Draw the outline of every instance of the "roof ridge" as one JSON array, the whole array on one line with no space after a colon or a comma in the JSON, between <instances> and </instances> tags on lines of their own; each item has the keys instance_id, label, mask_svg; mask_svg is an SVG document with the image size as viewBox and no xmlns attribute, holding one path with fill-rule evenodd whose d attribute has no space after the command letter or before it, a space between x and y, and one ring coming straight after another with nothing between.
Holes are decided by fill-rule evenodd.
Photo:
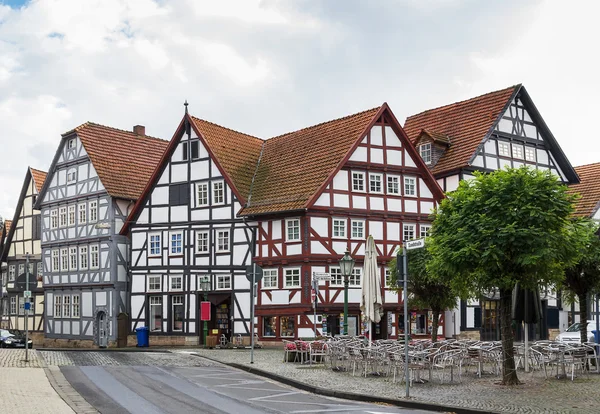
<instances>
[{"instance_id":1,"label":"roof ridge","mask_svg":"<svg viewBox=\"0 0 600 414\"><path fill-rule=\"evenodd\" d=\"M45 171L34 168L30 166L28 167L33 171L34 171L44 174L49 174Z\"/></svg>"},{"instance_id":2,"label":"roof ridge","mask_svg":"<svg viewBox=\"0 0 600 414\"><path fill-rule=\"evenodd\" d=\"M510 89L515 89L523 85L520 83L511 86L482 94L477 96L454 102L449 104L443 105L425 110L407 117L407 120L414 117L433 111L439 110L448 107L450 107L461 104L478 99L482 98L486 96L506 91Z\"/></svg>"},{"instance_id":3,"label":"roof ridge","mask_svg":"<svg viewBox=\"0 0 600 414\"><path fill-rule=\"evenodd\" d=\"M591 166L596 165L600 166L600 162L592 162L594 163L590 163L577 166L576 166L572 168L579 169L577 168L587 167Z\"/></svg>"},{"instance_id":4,"label":"roof ridge","mask_svg":"<svg viewBox=\"0 0 600 414\"><path fill-rule=\"evenodd\" d=\"M118 128L89 121L86 122L62 134L63 137L73 132L77 132L84 128L88 126L94 126L124 133L134 135L138 138L147 138L151 140L158 140L162 142L169 142L161 138L156 137L148 135L139 135L134 132Z\"/></svg>"},{"instance_id":5,"label":"roof ridge","mask_svg":"<svg viewBox=\"0 0 600 414\"><path fill-rule=\"evenodd\" d=\"M190 115L194 120L199 120L197 121L205 122L214 126L239 134L241 134L254 139L259 140L262 142L266 141L263 139L247 133L232 129L233 128L226 127L216 123Z\"/></svg>"},{"instance_id":6,"label":"roof ridge","mask_svg":"<svg viewBox=\"0 0 600 414\"><path fill-rule=\"evenodd\" d=\"M379 110L384 104L348 115L333 119L309 126L296 130L292 131L269 138L265 141L269 141L285 137L299 132L308 130L330 123L344 120L349 118L367 113L367 112Z\"/></svg>"}]
</instances>

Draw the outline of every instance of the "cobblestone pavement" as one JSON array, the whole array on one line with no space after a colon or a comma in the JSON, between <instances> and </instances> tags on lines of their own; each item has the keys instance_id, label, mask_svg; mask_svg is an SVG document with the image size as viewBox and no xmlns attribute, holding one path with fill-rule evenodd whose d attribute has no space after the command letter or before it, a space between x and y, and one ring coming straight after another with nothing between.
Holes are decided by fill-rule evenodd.
<instances>
[{"instance_id":1,"label":"cobblestone pavement","mask_svg":"<svg viewBox=\"0 0 600 414\"><path fill-rule=\"evenodd\" d=\"M471 369L471 373L463 373L462 383L442 384L435 377L433 382L413 385L410 390L411 400L431 403L454 407L474 408L489 412L546 413L573 413L584 414L599 413L598 400L600 385L600 375L592 373L588 377L577 378L572 382L567 379L545 379L543 373L537 372L535 374L520 372L518 377L524 384L513 387L504 387L496 384L500 378L493 375L485 375L480 380ZM349 373L332 371L320 365L315 367L300 366L299 364L282 362L283 350L260 349L255 351L255 355L253 367L318 387L381 397L403 399L404 395L404 384L394 383L386 377L370 377L366 379L359 376L354 377ZM196 353L219 361L250 365L250 350L211 350L199 349L194 351L188 350L177 350L178 353Z\"/></svg>"},{"instance_id":2,"label":"cobblestone pavement","mask_svg":"<svg viewBox=\"0 0 600 414\"><path fill-rule=\"evenodd\" d=\"M40 366L36 350L29 350L28 355L28 362L24 362L25 356L25 349L5 349L0 349L0 367L9 367L22 368L26 367L33 368L39 368Z\"/></svg>"},{"instance_id":3,"label":"cobblestone pavement","mask_svg":"<svg viewBox=\"0 0 600 414\"><path fill-rule=\"evenodd\" d=\"M172 367L202 367L220 365L208 360L193 357L188 354L179 353L159 352L127 352L101 351L97 352L91 351L49 351L39 350L38 352L48 366L149 366Z\"/></svg>"}]
</instances>

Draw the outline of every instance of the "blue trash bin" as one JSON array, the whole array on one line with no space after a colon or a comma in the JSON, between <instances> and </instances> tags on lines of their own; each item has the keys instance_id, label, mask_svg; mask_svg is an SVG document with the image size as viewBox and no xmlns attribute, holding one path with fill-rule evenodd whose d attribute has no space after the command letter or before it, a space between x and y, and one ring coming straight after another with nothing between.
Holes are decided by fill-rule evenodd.
<instances>
[{"instance_id":1,"label":"blue trash bin","mask_svg":"<svg viewBox=\"0 0 600 414\"><path fill-rule=\"evenodd\" d=\"M137 347L149 347L149 331L148 327L140 327L136 329L137 343Z\"/></svg>"},{"instance_id":2,"label":"blue trash bin","mask_svg":"<svg viewBox=\"0 0 600 414\"><path fill-rule=\"evenodd\" d=\"M592 331L595 337L595 341L597 344L600 343L600 331L596 330L594 330Z\"/></svg>"}]
</instances>

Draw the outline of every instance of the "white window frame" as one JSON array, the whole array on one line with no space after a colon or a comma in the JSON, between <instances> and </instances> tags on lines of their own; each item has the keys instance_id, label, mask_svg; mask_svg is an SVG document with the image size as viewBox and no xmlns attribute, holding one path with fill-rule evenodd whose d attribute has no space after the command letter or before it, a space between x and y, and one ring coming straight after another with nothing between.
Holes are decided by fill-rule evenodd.
<instances>
[{"instance_id":1,"label":"white window frame","mask_svg":"<svg viewBox=\"0 0 600 414\"><path fill-rule=\"evenodd\" d=\"M365 221L363 220L358 220L352 219L351 222L351 226L350 233L351 239L358 240L364 240L365 238ZM360 236L357 232L355 235L355 229L358 231L360 228Z\"/></svg>"},{"instance_id":2,"label":"white window frame","mask_svg":"<svg viewBox=\"0 0 600 414\"><path fill-rule=\"evenodd\" d=\"M17 297L15 296L11 296L10 301L10 314L12 315L16 315L17 313Z\"/></svg>"},{"instance_id":3,"label":"white window frame","mask_svg":"<svg viewBox=\"0 0 600 414\"><path fill-rule=\"evenodd\" d=\"M148 319L150 327L150 331L155 332L163 332L164 316L163 309L162 296L149 296L149 312ZM155 323L154 325L153 311L153 307L160 307L160 312L161 318L160 329L154 329Z\"/></svg>"},{"instance_id":4,"label":"white window frame","mask_svg":"<svg viewBox=\"0 0 600 414\"><path fill-rule=\"evenodd\" d=\"M96 270L100 268L100 252L99 245L90 245L90 261L89 265L91 270Z\"/></svg>"},{"instance_id":5,"label":"white window frame","mask_svg":"<svg viewBox=\"0 0 600 414\"><path fill-rule=\"evenodd\" d=\"M425 225L421 224L419 227L419 237L422 238L428 238L431 231L432 226L430 225Z\"/></svg>"},{"instance_id":6,"label":"white window frame","mask_svg":"<svg viewBox=\"0 0 600 414\"><path fill-rule=\"evenodd\" d=\"M353 192L359 192L364 193L366 192L365 177L365 172L359 171L351 171L351 187ZM362 188L361 189L359 185L357 184L361 184Z\"/></svg>"},{"instance_id":7,"label":"white window frame","mask_svg":"<svg viewBox=\"0 0 600 414\"><path fill-rule=\"evenodd\" d=\"M508 142L502 141L498 141L498 154L499 156L510 157L511 155L511 150L510 143Z\"/></svg>"},{"instance_id":8,"label":"white window frame","mask_svg":"<svg viewBox=\"0 0 600 414\"><path fill-rule=\"evenodd\" d=\"M512 157L516 159L521 159L521 160L525 159L524 154L524 146L521 144L517 144L513 143L512 146Z\"/></svg>"},{"instance_id":9,"label":"white window frame","mask_svg":"<svg viewBox=\"0 0 600 414\"><path fill-rule=\"evenodd\" d=\"M409 223L404 223L403 225L402 240L404 242L415 239L416 237L416 228L415 224ZM412 237L406 236L410 233L412 233Z\"/></svg>"},{"instance_id":10,"label":"white window frame","mask_svg":"<svg viewBox=\"0 0 600 414\"><path fill-rule=\"evenodd\" d=\"M400 182L400 177L401 176L388 174L387 176L386 183L387 194L392 195L400 195L401 193Z\"/></svg>"},{"instance_id":11,"label":"white window frame","mask_svg":"<svg viewBox=\"0 0 600 414\"><path fill-rule=\"evenodd\" d=\"M196 230L196 254L208 254L210 251L210 240L209 231L203 230Z\"/></svg>"},{"instance_id":12,"label":"white window frame","mask_svg":"<svg viewBox=\"0 0 600 414\"><path fill-rule=\"evenodd\" d=\"M80 310L80 298L79 294L74 294L73 296L72 294L71 307L71 318L80 318L81 315Z\"/></svg>"},{"instance_id":13,"label":"white window frame","mask_svg":"<svg viewBox=\"0 0 600 414\"><path fill-rule=\"evenodd\" d=\"M8 267L8 282L14 282L16 277L16 269L15 265L11 265L9 266Z\"/></svg>"},{"instance_id":14,"label":"white window frame","mask_svg":"<svg viewBox=\"0 0 600 414\"><path fill-rule=\"evenodd\" d=\"M37 263L36 276L40 277L43 276L43 263L41 262L39 262Z\"/></svg>"},{"instance_id":15,"label":"white window frame","mask_svg":"<svg viewBox=\"0 0 600 414\"><path fill-rule=\"evenodd\" d=\"M215 229L216 237L216 253L222 253L229 252L231 249L230 229ZM222 242L226 239L226 245ZM223 235L226 234L226 237Z\"/></svg>"},{"instance_id":16,"label":"white window frame","mask_svg":"<svg viewBox=\"0 0 600 414\"><path fill-rule=\"evenodd\" d=\"M384 187L383 174L379 173L369 173L369 193L378 194L383 194L384 192ZM379 190L373 189L373 184L375 184L375 185L379 184Z\"/></svg>"},{"instance_id":17,"label":"white window frame","mask_svg":"<svg viewBox=\"0 0 600 414\"><path fill-rule=\"evenodd\" d=\"M62 295L55 295L54 298L54 317L55 319L63 317L62 316Z\"/></svg>"},{"instance_id":18,"label":"white window frame","mask_svg":"<svg viewBox=\"0 0 600 414\"><path fill-rule=\"evenodd\" d=\"M432 147L431 143L427 143L419 145L419 152L422 159L425 163L426 164L431 164L432 160Z\"/></svg>"},{"instance_id":19,"label":"white window frame","mask_svg":"<svg viewBox=\"0 0 600 414\"><path fill-rule=\"evenodd\" d=\"M67 172L67 183L71 183L76 181L77 179L77 172L78 171L74 170L70 172Z\"/></svg>"},{"instance_id":20,"label":"white window frame","mask_svg":"<svg viewBox=\"0 0 600 414\"><path fill-rule=\"evenodd\" d=\"M18 315L22 316L25 314L24 307L25 299L23 296L19 296L18 299L19 306L18 307Z\"/></svg>"},{"instance_id":21,"label":"white window frame","mask_svg":"<svg viewBox=\"0 0 600 414\"><path fill-rule=\"evenodd\" d=\"M62 228L67 227L67 208L66 206L64 207L60 207L59 210L59 228Z\"/></svg>"},{"instance_id":22,"label":"white window frame","mask_svg":"<svg viewBox=\"0 0 600 414\"><path fill-rule=\"evenodd\" d=\"M417 196L417 181L416 177L406 176L405 176L403 180L404 196L415 197Z\"/></svg>"},{"instance_id":23,"label":"white window frame","mask_svg":"<svg viewBox=\"0 0 600 414\"><path fill-rule=\"evenodd\" d=\"M51 265L51 272L59 272L60 270L60 253L59 249L53 249L51 255L52 255L51 260L52 260Z\"/></svg>"},{"instance_id":24,"label":"white window frame","mask_svg":"<svg viewBox=\"0 0 600 414\"><path fill-rule=\"evenodd\" d=\"M528 161L532 162L536 162L536 148L529 146L525 146L524 155L525 153L525 160Z\"/></svg>"},{"instance_id":25,"label":"white window frame","mask_svg":"<svg viewBox=\"0 0 600 414\"><path fill-rule=\"evenodd\" d=\"M349 286L360 287L361 285L361 280L363 272L363 269L360 267L354 267L352 273L349 277Z\"/></svg>"},{"instance_id":26,"label":"white window frame","mask_svg":"<svg viewBox=\"0 0 600 414\"><path fill-rule=\"evenodd\" d=\"M89 214L88 221L89 223L93 223L97 222L98 218L98 202L97 200L93 200L89 202Z\"/></svg>"},{"instance_id":27,"label":"white window frame","mask_svg":"<svg viewBox=\"0 0 600 414\"><path fill-rule=\"evenodd\" d=\"M69 269L69 258L68 256L69 252L68 248L61 248L60 255L61 258L60 271L68 271Z\"/></svg>"},{"instance_id":28,"label":"white window frame","mask_svg":"<svg viewBox=\"0 0 600 414\"><path fill-rule=\"evenodd\" d=\"M287 288L301 288L301 268L284 268L284 287ZM292 278L290 279L292 283L289 283L288 277ZM297 278L297 283L293 281Z\"/></svg>"},{"instance_id":29,"label":"white window frame","mask_svg":"<svg viewBox=\"0 0 600 414\"><path fill-rule=\"evenodd\" d=\"M152 274L147 276L147 292L161 292L162 290L162 275L158 275ZM157 288L151 286L158 284L158 288Z\"/></svg>"},{"instance_id":30,"label":"white window frame","mask_svg":"<svg viewBox=\"0 0 600 414\"><path fill-rule=\"evenodd\" d=\"M301 241L301 231L300 218L291 218L289 219L285 219L285 226L286 242L296 242ZM295 230L295 229L297 229L297 236ZM290 229L292 232L290 233Z\"/></svg>"},{"instance_id":31,"label":"white window frame","mask_svg":"<svg viewBox=\"0 0 600 414\"><path fill-rule=\"evenodd\" d=\"M261 289L265 290L268 289L277 289L278 287L278 269L264 269L263 271L263 275Z\"/></svg>"},{"instance_id":32,"label":"white window frame","mask_svg":"<svg viewBox=\"0 0 600 414\"><path fill-rule=\"evenodd\" d=\"M177 306L184 307L184 299L183 295L176 295L171 297L171 327L172 331L176 332L180 332L183 331L184 322L182 325L180 329L176 329L175 326L175 313L176 315L175 308Z\"/></svg>"},{"instance_id":33,"label":"white window frame","mask_svg":"<svg viewBox=\"0 0 600 414\"><path fill-rule=\"evenodd\" d=\"M169 278L169 285L170 291L183 291L183 275L170 275ZM179 285L179 287L176 286Z\"/></svg>"},{"instance_id":34,"label":"white window frame","mask_svg":"<svg viewBox=\"0 0 600 414\"><path fill-rule=\"evenodd\" d=\"M210 195L209 192L209 182L202 182L196 183L196 207L204 207L209 206ZM202 189L202 194L200 193Z\"/></svg>"},{"instance_id":35,"label":"white window frame","mask_svg":"<svg viewBox=\"0 0 600 414\"><path fill-rule=\"evenodd\" d=\"M70 318L71 316L71 299L70 295L63 295L63 300L62 298L63 304L63 310L62 317L65 318Z\"/></svg>"},{"instance_id":36,"label":"white window frame","mask_svg":"<svg viewBox=\"0 0 600 414\"><path fill-rule=\"evenodd\" d=\"M169 256L182 256L184 253L184 237L182 231L175 231L169 233ZM178 248L177 244L178 240L180 242L180 246ZM177 239L177 236L179 236L180 240ZM175 246L175 251L173 250Z\"/></svg>"},{"instance_id":37,"label":"white window frame","mask_svg":"<svg viewBox=\"0 0 600 414\"><path fill-rule=\"evenodd\" d=\"M77 264L78 260L77 254L78 256L78 251L77 247L69 247L69 270L72 271L76 271L77 269Z\"/></svg>"},{"instance_id":38,"label":"white window frame","mask_svg":"<svg viewBox=\"0 0 600 414\"><path fill-rule=\"evenodd\" d=\"M18 266L18 274L19 276L25 273L25 265L24 263L20 263Z\"/></svg>"},{"instance_id":39,"label":"white window frame","mask_svg":"<svg viewBox=\"0 0 600 414\"><path fill-rule=\"evenodd\" d=\"M86 224L87 222L87 207L86 203L82 203L78 205L78 223L81 224Z\"/></svg>"},{"instance_id":40,"label":"white window frame","mask_svg":"<svg viewBox=\"0 0 600 414\"><path fill-rule=\"evenodd\" d=\"M88 248L88 246L79 246L79 265L80 270L87 270L89 265Z\"/></svg>"},{"instance_id":41,"label":"white window frame","mask_svg":"<svg viewBox=\"0 0 600 414\"><path fill-rule=\"evenodd\" d=\"M53 229L57 229L59 226L58 214L58 210L56 209L54 209L50 211L50 228Z\"/></svg>"},{"instance_id":42,"label":"white window frame","mask_svg":"<svg viewBox=\"0 0 600 414\"><path fill-rule=\"evenodd\" d=\"M215 275L216 283L216 290L231 290L232 286L232 275L230 274L217 274Z\"/></svg>"},{"instance_id":43,"label":"white window frame","mask_svg":"<svg viewBox=\"0 0 600 414\"><path fill-rule=\"evenodd\" d=\"M216 180L212 182L212 205L221 205L225 204L225 184L224 180Z\"/></svg>"},{"instance_id":44,"label":"white window frame","mask_svg":"<svg viewBox=\"0 0 600 414\"><path fill-rule=\"evenodd\" d=\"M337 266L330 266L329 271L332 277L331 281L329 282L331 287L332 286L343 286L344 280L344 278L341 272L341 268Z\"/></svg>"},{"instance_id":45,"label":"white window frame","mask_svg":"<svg viewBox=\"0 0 600 414\"><path fill-rule=\"evenodd\" d=\"M332 238L341 238L346 239L348 234L347 229L347 219L343 218L333 218L332 221Z\"/></svg>"},{"instance_id":46,"label":"white window frame","mask_svg":"<svg viewBox=\"0 0 600 414\"><path fill-rule=\"evenodd\" d=\"M160 257L162 254L162 233L148 233L148 257ZM157 242L158 246L155 246Z\"/></svg>"},{"instance_id":47,"label":"white window frame","mask_svg":"<svg viewBox=\"0 0 600 414\"><path fill-rule=\"evenodd\" d=\"M73 138L74 139L69 139L67 145L67 149L74 149L75 147L75 139Z\"/></svg>"}]
</instances>

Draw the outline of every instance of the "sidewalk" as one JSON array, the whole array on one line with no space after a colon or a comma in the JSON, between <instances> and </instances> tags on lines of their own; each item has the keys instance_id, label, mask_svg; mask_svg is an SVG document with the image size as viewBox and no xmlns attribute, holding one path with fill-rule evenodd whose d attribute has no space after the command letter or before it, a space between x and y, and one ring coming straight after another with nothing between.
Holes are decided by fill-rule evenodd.
<instances>
[{"instance_id":1,"label":"sidewalk","mask_svg":"<svg viewBox=\"0 0 600 414\"><path fill-rule=\"evenodd\" d=\"M573 382L569 380L545 379L543 373L537 372L535 374L519 372L519 379L525 384L514 387L503 387L496 384L500 378L493 375L485 375L479 380L472 371L463 375L463 383L441 384L436 379L433 383L417 384L410 388L411 402L436 405L444 407L449 411L462 408L492 412L544 413L565 413L590 414L598 412L598 391L600 387L600 375L591 372L589 377L576 378ZM311 367L292 363L283 363L283 350L264 349L254 350L254 364L250 365L250 350L225 350L195 349L193 350L173 350L173 352L192 353L246 369L251 369L258 374L263 371L273 376L278 376L287 381L296 381L302 384L325 390L361 394L373 402L380 398L404 401L404 384L398 383L394 384L386 377L354 377L349 373L332 371L320 365Z\"/></svg>"}]
</instances>

